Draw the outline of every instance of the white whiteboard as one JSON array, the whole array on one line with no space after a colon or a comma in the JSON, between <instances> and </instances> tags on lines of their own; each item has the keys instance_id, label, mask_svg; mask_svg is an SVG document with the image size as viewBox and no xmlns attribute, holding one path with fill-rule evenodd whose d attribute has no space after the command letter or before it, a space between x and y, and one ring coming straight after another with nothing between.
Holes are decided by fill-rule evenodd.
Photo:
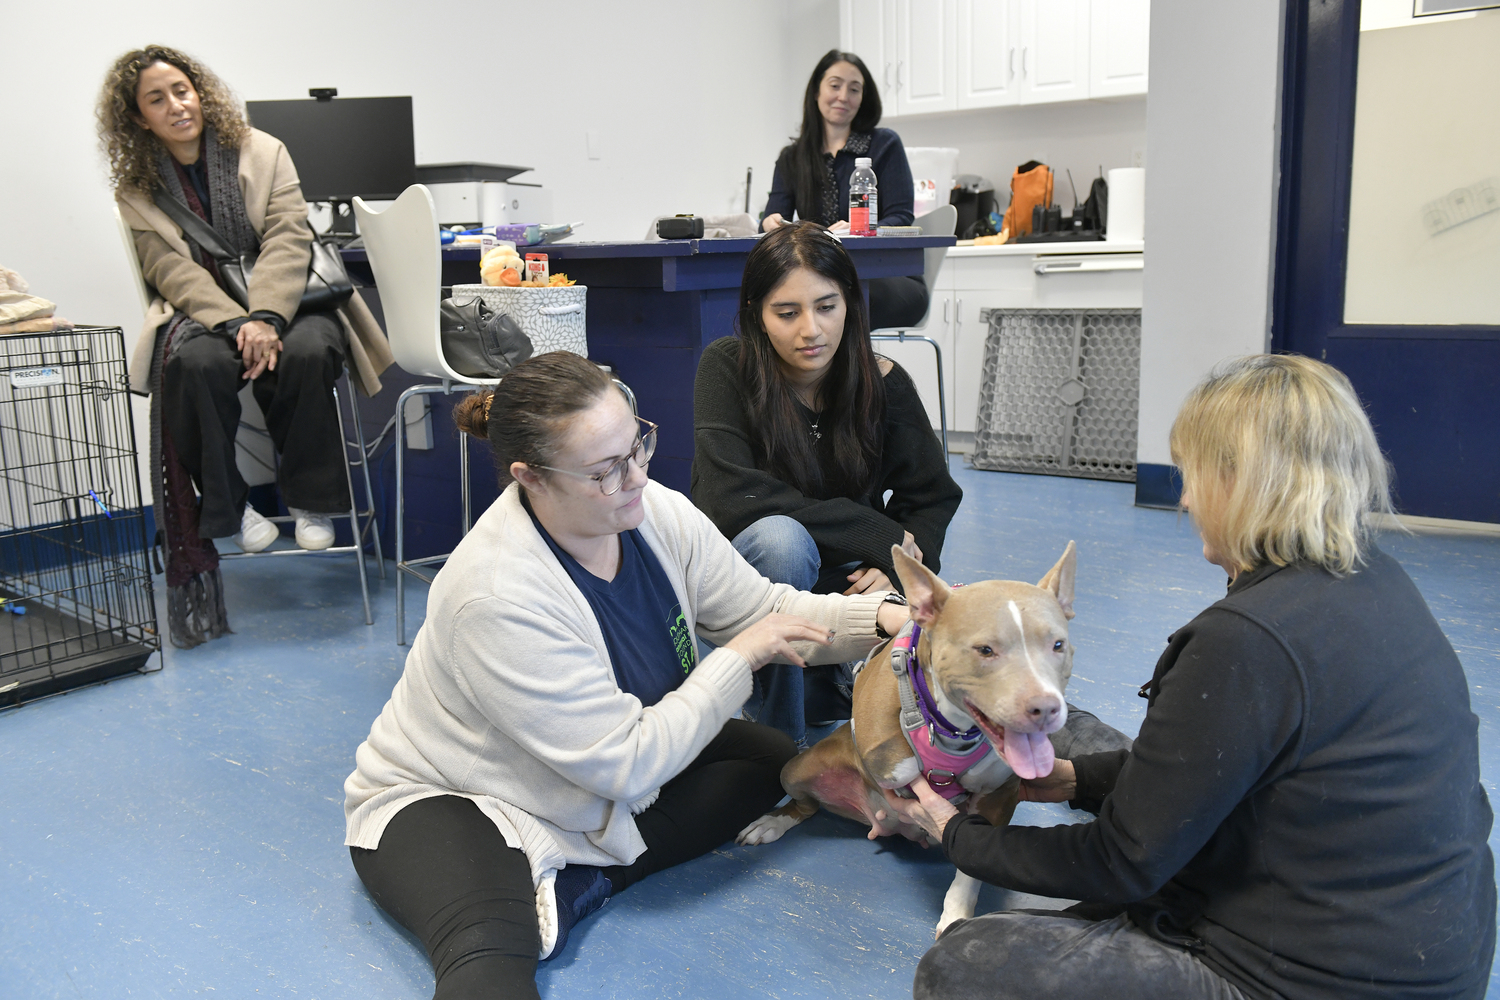
<instances>
[{"instance_id":1,"label":"white whiteboard","mask_svg":"<svg viewBox=\"0 0 1500 1000\"><path fill-rule=\"evenodd\" d=\"M1352 324L1500 324L1500 57L1500 11L1475 16L1360 33L1344 322Z\"/></svg>"}]
</instances>

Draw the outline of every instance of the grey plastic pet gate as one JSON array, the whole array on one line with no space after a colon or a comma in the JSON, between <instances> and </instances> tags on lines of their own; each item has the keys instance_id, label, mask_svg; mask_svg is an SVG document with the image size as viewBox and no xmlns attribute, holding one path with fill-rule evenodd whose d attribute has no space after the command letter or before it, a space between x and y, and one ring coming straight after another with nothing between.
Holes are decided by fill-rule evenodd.
<instances>
[{"instance_id":1,"label":"grey plastic pet gate","mask_svg":"<svg viewBox=\"0 0 1500 1000\"><path fill-rule=\"evenodd\" d=\"M1136 477L1141 315L1139 309L1040 310L982 310L980 320L988 322L975 440L970 464L977 469L1047 474L1133 482Z\"/></svg>"}]
</instances>

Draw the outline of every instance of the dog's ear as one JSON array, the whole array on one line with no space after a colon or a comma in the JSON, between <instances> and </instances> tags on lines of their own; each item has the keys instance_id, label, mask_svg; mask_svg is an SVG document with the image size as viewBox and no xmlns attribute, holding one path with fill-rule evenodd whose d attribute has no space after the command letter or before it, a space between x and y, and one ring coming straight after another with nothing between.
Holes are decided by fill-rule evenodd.
<instances>
[{"instance_id":1,"label":"dog's ear","mask_svg":"<svg viewBox=\"0 0 1500 1000\"><path fill-rule=\"evenodd\" d=\"M895 569L900 580L909 605L911 618L922 628L930 629L941 612L951 593L950 587L922 564L912 558L898 545L892 545L892 556Z\"/></svg>"},{"instance_id":2,"label":"dog's ear","mask_svg":"<svg viewBox=\"0 0 1500 1000\"><path fill-rule=\"evenodd\" d=\"M1051 592L1055 595L1067 619L1071 620L1076 615L1073 606L1076 570L1076 551L1074 542L1070 540L1061 558L1039 583L1037 587Z\"/></svg>"}]
</instances>

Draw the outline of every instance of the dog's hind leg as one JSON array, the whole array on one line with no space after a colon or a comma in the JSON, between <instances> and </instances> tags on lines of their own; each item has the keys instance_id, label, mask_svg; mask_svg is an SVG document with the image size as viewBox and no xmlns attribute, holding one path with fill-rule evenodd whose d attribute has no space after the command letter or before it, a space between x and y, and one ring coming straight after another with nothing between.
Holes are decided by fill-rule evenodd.
<instances>
[{"instance_id":1,"label":"dog's hind leg","mask_svg":"<svg viewBox=\"0 0 1500 1000\"><path fill-rule=\"evenodd\" d=\"M823 805L840 815L864 819L864 812L858 807L863 799L865 783L854 756L854 743L846 723L829 736L787 763L781 774L782 786L791 797L791 801L753 821L736 838L737 843L754 845L774 842L788 830L812 815Z\"/></svg>"}]
</instances>

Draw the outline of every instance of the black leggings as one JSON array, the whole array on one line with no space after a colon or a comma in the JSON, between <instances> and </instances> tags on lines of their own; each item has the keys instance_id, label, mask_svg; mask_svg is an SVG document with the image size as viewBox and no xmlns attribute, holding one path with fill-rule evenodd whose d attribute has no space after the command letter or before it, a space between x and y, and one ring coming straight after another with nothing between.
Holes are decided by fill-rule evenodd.
<instances>
[{"instance_id":1,"label":"black leggings","mask_svg":"<svg viewBox=\"0 0 1500 1000\"><path fill-rule=\"evenodd\" d=\"M498 830L470 799L449 795L420 800L402 809L387 825L376 851L350 847L354 868L377 904L424 942L436 976L435 1000L479 998L536 998L535 973L540 942L530 865L522 851L508 847ZM783 795L779 772L796 753L794 743L778 730L732 719L687 768L663 787L657 802L634 818L647 850L630 865L604 868L616 894L649 875L700 856L727 841L752 820L774 806Z\"/></svg>"}]
</instances>

